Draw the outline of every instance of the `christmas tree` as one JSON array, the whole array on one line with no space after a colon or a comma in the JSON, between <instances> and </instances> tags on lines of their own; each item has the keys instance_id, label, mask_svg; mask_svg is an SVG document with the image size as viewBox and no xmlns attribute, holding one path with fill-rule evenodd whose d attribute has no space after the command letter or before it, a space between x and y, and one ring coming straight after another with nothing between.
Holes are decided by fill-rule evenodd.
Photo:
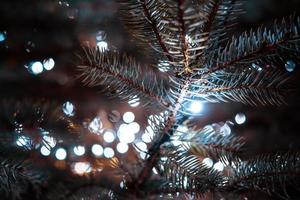
<instances>
[{"instance_id":1,"label":"christmas tree","mask_svg":"<svg viewBox=\"0 0 300 200\"><path fill-rule=\"evenodd\" d=\"M97 95L100 91L111 98L112 103L128 102L131 107L141 107L144 112L139 115L147 121L143 135L139 135L141 128L135 120L135 113L126 111L122 116L117 110L106 112L99 112L84 106L85 112L93 111L97 117L85 116L71 101L59 102L51 101L47 98L28 98L16 99L3 98L0 109L1 135L1 153L0 190L2 198L11 199L185 199L224 199L271 198L296 199L300 172L300 154L297 148L281 149L274 148L267 152L252 152L248 144L251 137L234 133L233 125L245 123L246 117L242 112L235 115L235 123L229 121L206 124L200 122L206 117L201 112L203 106L209 104L218 104L225 108L230 102L260 108L267 106L280 107L286 104L285 98L289 95L291 74L295 69L299 61L300 41L300 19L295 14L266 26L262 26L236 35L234 31L238 17L244 13L242 0L119 0L118 16L124 27L134 41L139 52L133 54L107 45L104 31L97 34L98 45L84 43L75 54L77 59L73 61L77 77L74 81L81 83L80 91L91 90ZM32 75L38 75L44 70L51 70L55 64L51 57L39 62L31 62L25 66ZM59 1L55 5L73 21L78 11L70 9L68 3ZM2 31L3 41L9 38L9 32ZM34 43L27 43L29 53ZM86 93L75 93L79 96L86 96ZM64 90L66 97L71 90ZM44 85L45 90L52 85Z\"/></svg>"}]
</instances>

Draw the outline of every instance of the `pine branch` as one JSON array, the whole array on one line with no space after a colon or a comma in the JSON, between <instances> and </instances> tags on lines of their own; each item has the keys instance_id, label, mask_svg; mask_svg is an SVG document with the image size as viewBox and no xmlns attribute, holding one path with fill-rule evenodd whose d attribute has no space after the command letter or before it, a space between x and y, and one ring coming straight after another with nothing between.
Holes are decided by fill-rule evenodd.
<instances>
[{"instance_id":1,"label":"pine branch","mask_svg":"<svg viewBox=\"0 0 300 200\"><path fill-rule=\"evenodd\" d=\"M179 133L174 135L174 142L179 141L185 143L187 150L192 152L196 156L204 157L209 156L219 160L225 158L229 161L237 157L245 143L245 139L241 137L230 134L228 135L224 133L218 132L211 127L213 126L207 126L197 131L190 130L185 133Z\"/></svg>"},{"instance_id":2,"label":"pine branch","mask_svg":"<svg viewBox=\"0 0 300 200\"><path fill-rule=\"evenodd\" d=\"M226 188L228 190L234 189L235 190L239 190L252 189L264 191L270 194L278 192L282 190L285 196L288 197L286 189L288 185L299 188L297 181L299 180L300 170L300 154L297 152L288 152L286 153L281 153L266 155L260 155L246 161L238 163L234 171L234 176L230 179Z\"/></svg>"},{"instance_id":3,"label":"pine branch","mask_svg":"<svg viewBox=\"0 0 300 200\"><path fill-rule=\"evenodd\" d=\"M21 199L21 194L24 193L29 186L32 186L37 190L39 189L38 185L42 183L44 178L43 177L37 170L33 169L32 170L32 165L23 161L17 160L13 160L3 159L2 157L0 164L0 191L3 192L7 196L11 198L17 199ZM38 195L39 191L35 191Z\"/></svg>"},{"instance_id":4,"label":"pine branch","mask_svg":"<svg viewBox=\"0 0 300 200\"><path fill-rule=\"evenodd\" d=\"M192 96L200 98L206 101L215 102L224 102L233 101L251 105L269 105L280 105L284 103L284 95L286 91L285 83L289 78L287 74L277 70L257 69L249 68L251 69L246 69L240 73L239 69L232 73L221 72L217 72L213 74L206 78L204 84L201 80L194 84L190 92Z\"/></svg>"},{"instance_id":5,"label":"pine branch","mask_svg":"<svg viewBox=\"0 0 300 200\"><path fill-rule=\"evenodd\" d=\"M212 169L206 167L196 156L190 155L186 153L179 150L168 150L162 155L167 159L165 162L161 162L160 165L162 169L163 174L170 184L163 186L163 190L169 190L180 189L187 192L189 191L192 194L202 195L210 190L214 190L217 186L223 182L223 179L220 174Z\"/></svg>"},{"instance_id":6,"label":"pine branch","mask_svg":"<svg viewBox=\"0 0 300 200\"><path fill-rule=\"evenodd\" d=\"M102 52L98 49L84 48L85 53L85 57L83 57L83 64L78 67L81 73L81 77L84 83L90 86L97 86L102 85L111 91L116 93L111 96L117 96L126 101L139 98L146 105L157 105L168 106L168 103L164 100L167 92L167 84L164 80L159 78L151 69L143 69L133 58L126 55L120 55L114 52Z\"/></svg>"},{"instance_id":7,"label":"pine branch","mask_svg":"<svg viewBox=\"0 0 300 200\"><path fill-rule=\"evenodd\" d=\"M292 59L299 60L298 51L299 53L299 43L300 37L299 33L300 27L300 17L291 17L288 21L283 20L281 24L275 22L273 27L270 31L266 28L259 28L255 31L245 32L237 38L233 37L231 41L224 48L220 47L210 59L207 63L206 66L208 70L203 72L202 77L205 77L217 71L227 69L232 69L241 65L248 66L254 63L264 68L270 66L278 68L278 67L283 66L287 59Z\"/></svg>"}]
</instances>

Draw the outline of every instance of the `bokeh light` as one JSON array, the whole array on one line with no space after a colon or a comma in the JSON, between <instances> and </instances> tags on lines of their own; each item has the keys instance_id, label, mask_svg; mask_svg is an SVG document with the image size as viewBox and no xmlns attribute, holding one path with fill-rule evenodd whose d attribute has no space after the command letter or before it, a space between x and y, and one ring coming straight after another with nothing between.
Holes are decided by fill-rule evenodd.
<instances>
[{"instance_id":1,"label":"bokeh light","mask_svg":"<svg viewBox=\"0 0 300 200\"><path fill-rule=\"evenodd\" d=\"M43 61L43 66L45 70L52 70L54 68L55 64L55 62L53 58L50 58Z\"/></svg>"},{"instance_id":2,"label":"bokeh light","mask_svg":"<svg viewBox=\"0 0 300 200\"><path fill-rule=\"evenodd\" d=\"M4 32L0 32L0 42L1 42L5 41L6 38L6 34Z\"/></svg>"},{"instance_id":3,"label":"bokeh light","mask_svg":"<svg viewBox=\"0 0 300 200\"><path fill-rule=\"evenodd\" d=\"M51 152L50 149L45 146L42 146L40 149L40 153L44 156L49 156Z\"/></svg>"},{"instance_id":4,"label":"bokeh light","mask_svg":"<svg viewBox=\"0 0 300 200\"><path fill-rule=\"evenodd\" d=\"M101 130L103 126L102 122L99 117L95 117L90 123L88 127L89 131L96 134L100 134L101 132Z\"/></svg>"},{"instance_id":5,"label":"bokeh light","mask_svg":"<svg viewBox=\"0 0 300 200\"><path fill-rule=\"evenodd\" d=\"M20 136L16 141L16 145L22 147L30 148L32 145L31 139L29 137L25 136Z\"/></svg>"},{"instance_id":6,"label":"bokeh light","mask_svg":"<svg viewBox=\"0 0 300 200\"><path fill-rule=\"evenodd\" d=\"M236 114L235 118L235 122L240 125L245 123L246 122L246 118L245 114L241 113L237 113L239 114Z\"/></svg>"},{"instance_id":7,"label":"bokeh light","mask_svg":"<svg viewBox=\"0 0 300 200\"><path fill-rule=\"evenodd\" d=\"M90 163L86 162L75 162L77 163L73 163L72 168L73 173L80 175L87 174L85 173L90 173L92 169Z\"/></svg>"},{"instance_id":8,"label":"bokeh light","mask_svg":"<svg viewBox=\"0 0 300 200\"><path fill-rule=\"evenodd\" d=\"M85 154L85 147L83 146L75 146L73 149L74 154L78 156L81 156Z\"/></svg>"},{"instance_id":9,"label":"bokeh light","mask_svg":"<svg viewBox=\"0 0 300 200\"><path fill-rule=\"evenodd\" d=\"M62 109L65 115L70 116L68 117L74 116L75 112L74 110L75 108L73 104L70 102L68 101L63 104Z\"/></svg>"},{"instance_id":10,"label":"bokeh light","mask_svg":"<svg viewBox=\"0 0 300 200\"><path fill-rule=\"evenodd\" d=\"M102 156L103 152L103 147L102 146L98 144L94 144L91 149L92 153L96 156L98 156L96 157Z\"/></svg>"},{"instance_id":11,"label":"bokeh light","mask_svg":"<svg viewBox=\"0 0 300 200\"><path fill-rule=\"evenodd\" d=\"M195 100L191 102L189 102L187 106L188 106L187 110L192 113L197 114L195 113L199 113L203 111L203 102Z\"/></svg>"},{"instance_id":12,"label":"bokeh light","mask_svg":"<svg viewBox=\"0 0 300 200\"><path fill-rule=\"evenodd\" d=\"M38 61L30 63L28 66L25 66L28 68L29 72L30 72L35 75L41 74L43 71L43 64L41 62Z\"/></svg>"},{"instance_id":13,"label":"bokeh light","mask_svg":"<svg viewBox=\"0 0 300 200\"><path fill-rule=\"evenodd\" d=\"M67 156L67 153L65 149L63 148L58 148L55 153L55 157L59 160L65 160Z\"/></svg>"},{"instance_id":14,"label":"bokeh light","mask_svg":"<svg viewBox=\"0 0 300 200\"><path fill-rule=\"evenodd\" d=\"M97 43L97 47L98 47L100 51L104 52L104 51L108 50L108 46L107 42L103 41L101 41Z\"/></svg>"},{"instance_id":15,"label":"bokeh light","mask_svg":"<svg viewBox=\"0 0 300 200\"><path fill-rule=\"evenodd\" d=\"M111 130L106 130L103 136L104 141L108 143L112 143L115 139L115 133Z\"/></svg>"},{"instance_id":16,"label":"bokeh light","mask_svg":"<svg viewBox=\"0 0 300 200\"><path fill-rule=\"evenodd\" d=\"M104 148L103 155L104 153L104 157L109 158L110 158L114 157L114 153L115 154L113 149L109 147L105 147L107 148Z\"/></svg>"},{"instance_id":17,"label":"bokeh light","mask_svg":"<svg viewBox=\"0 0 300 200\"><path fill-rule=\"evenodd\" d=\"M129 148L127 144L125 143L121 143L123 142L119 143L118 142L116 149L117 147L117 151L122 154L126 153L127 152Z\"/></svg>"},{"instance_id":18,"label":"bokeh light","mask_svg":"<svg viewBox=\"0 0 300 200\"><path fill-rule=\"evenodd\" d=\"M222 162L218 161L220 162L215 163L213 167L215 170L220 171L220 172L224 170L224 166Z\"/></svg>"},{"instance_id":19,"label":"bokeh light","mask_svg":"<svg viewBox=\"0 0 300 200\"><path fill-rule=\"evenodd\" d=\"M130 112L125 112L127 113L124 113L123 117L123 121L126 123L130 123L134 121L135 117L134 113Z\"/></svg>"},{"instance_id":20,"label":"bokeh light","mask_svg":"<svg viewBox=\"0 0 300 200\"><path fill-rule=\"evenodd\" d=\"M202 161L203 164L209 168L211 168L213 165L213 160L212 159L207 157L208 158L204 158Z\"/></svg>"}]
</instances>

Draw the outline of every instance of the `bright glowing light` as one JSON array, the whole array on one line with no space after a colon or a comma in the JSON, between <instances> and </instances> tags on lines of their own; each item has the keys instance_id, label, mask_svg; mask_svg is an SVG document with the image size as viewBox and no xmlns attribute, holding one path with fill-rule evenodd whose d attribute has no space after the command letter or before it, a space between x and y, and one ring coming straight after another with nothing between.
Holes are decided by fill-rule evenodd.
<instances>
[{"instance_id":1,"label":"bright glowing light","mask_svg":"<svg viewBox=\"0 0 300 200\"><path fill-rule=\"evenodd\" d=\"M45 70L52 70L54 68L55 64L55 62L53 58L49 58L49 59L43 61L43 66Z\"/></svg>"},{"instance_id":2,"label":"bright glowing light","mask_svg":"<svg viewBox=\"0 0 300 200\"><path fill-rule=\"evenodd\" d=\"M125 143L132 143L135 139L135 134L131 131L129 129L129 125L125 124L122 124L119 128L118 133L118 137L120 141L120 142Z\"/></svg>"},{"instance_id":3,"label":"bright glowing light","mask_svg":"<svg viewBox=\"0 0 300 200\"><path fill-rule=\"evenodd\" d=\"M67 153L65 149L63 148L59 148L56 150L55 157L59 160L65 160L67 156Z\"/></svg>"},{"instance_id":4,"label":"bright glowing light","mask_svg":"<svg viewBox=\"0 0 300 200\"><path fill-rule=\"evenodd\" d=\"M143 142L139 142L135 144L136 147L138 151L146 152L147 150L147 144L146 144Z\"/></svg>"},{"instance_id":5,"label":"bright glowing light","mask_svg":"<svg viewBox=\"0 0 300 200\"><path fill-rule=\"evenodd\" d=\"M123 117L123 121L126 123L130 123L134 121L135 117L134 113L130 112L125 112L127 113L124 113Z\"/></svg>"},{"instance_id":6,"label":"bright glowing light","mask_svg":"<svg viewBox=\"0 0 300 200\"><path fill-rule=\"evenodd\" d=\"M188 110L193 113L200 113L203 109L203 103L200 101L192 101L189 105Z\"/></svg>"},{"instance_id":7,"label":"bright glowing light","mask_svg":"<svg viewBox=\"0 0 300 200\"><path fill-rule=\"evenodd\" d=\"M245 114L241 113L237 113L239 114L236 114L235 119L236 123L239 124L244 124L246 122L246 118Z\"/></svg>"},{"instance_id":8,"label":"bright glowing light","mask_svg":"<svg viewBox=\"0 0 300 200\"><path fill-rule=\"evenodd\" d=\"M98 41L102 41L106 39L106 35L104 31L98 31L97 35L96 36L96 40Z\"/></svg>"},{"instance_id":9,"label":"bright glowing light","mask_svg":"<svg viewBox=\"0 0 300 200\"><path fill-rule=\"evenodd\" d=\"M76 146L73 148L73 152L76 154L74 155L81 156L85 154L85 147L83 146Z\"/></svg>"},{"instance_id":10,"label":"bright glowing light","mask_svg":"<svg viewBox=\"0 0 300 200\"><path fill-rule=\"evenodd\" d=\"M107 148L104 148L104 157L109 158L110 158L114 157L114 153L115 154L113 149L109 147L105 147Z\"/></svg>"},{"instance_id":11,"label":"bright glowing light","mask_svg":"<svg viewBox=\"0 0 300 200\"><path fill-rule=\"evenodd\" d=\"M0 42L3 42L6 38L6 37L5 33L1 32L0 33Z\"/></svg>"},{"instance_id":12,"label":"bright glowing light","mask_svg":"<svg viewBox=\"0 0 300 200\"><path fill-rule=\"evenodd\" d=\"M125 143L121 143L123 142L119 143L118 142L116 149L117 147L117 151L122 154L126 153L127 152L129 148L127 144Z\"/></svg>"},{"instance_id":13,"label":"bright glowing light","mask_svg":"<svg viewBox=\"0 0 300 200\"><path fill-rule=\"evenodd\" d=\"M91 149L93 154L96 156L101 156L103 153L103 147L102 146L98 144L94 144Z\"/></svg>"},{"instance_id":14,"label":"bright glowing light","mask_svg":"<svg viewBox=\"0 0 300 200\"><path fill-rule=\"evenodd\" d=\"M185 38L186 40L189 44L192 43L192 38L188 35L187 34Z\"/></svg>"},{"instance_id":15,"label":"bright glowing light","mask_svg":"<svg viewBox=\"0 0 300 200\"><path fill-rule=\"evenodd\" d=\"M50 136L46 135L44 136L43 137L43 141L44 145L50 148L54 148L56 144L56 142L55 138L54 138Z\"/></svg>"},{"instance_id":16,"label":"bright glowing light","mask_svg":"<svg viewBox=\"0 0 300 200\"><path fill-rule=\"evenodd\" d=\"M134 133L134 134L139 132L140 128L140 126L137 122L133 122L129 124L128 127L128 131Z\"/></svg>"},{"instance_id":17,"label":"bright glowing light","mask_svg":"<svg viewBox=\"0 0 300 200\"><path fill-rule=\"evenodd\" d=\"M134 96L130 101L129 99L128 103L131 107L135 107L139 106L140 102L140 98L139 98L136 96Z\"/></svg>"},{"instance_id":18,"label":"bright glowing light","mask_svg":"<svg viewBox=\"0 0 300 200\"><path fill-rule=\"evenodd\" d=\"M91 170L91 166L90 163L86 162L77 162L72 165L72 169L73 173L81 175L88 173L90 173L92 169Z\"/></svg>"},{"instance_id":19,"label":"bright glowing light","mask_svg":"<svg viewBox=\"0 0 300 200\"><path fill-rule=\"evenodd\" d=\"M44 156L49 156L51 152L47 147L43 146L42 146L40 150L41 154Z\"/></svg>"},{"instance_id":20,"label":"bright glowing light","mask_svg":"<svg viewBox=\"0 0 300 200\"><path fill-rule=\"evenodd\" d=\"M143 142L148 143L150 143L152 140L149 134L148 133L144 133L142 136L142 138Z\"/></svg>"},{"instance_id":21,"label":"bright glowing light","mask_svg":"<svg viewBox=\"0 0 300 200\"><path fill-rule=\"evenodd\" d=\"M285 63L285 67L288 72L293 72L294 71L296 67L296 63L294 61L290 60L289 60Z\"/></svg>"},{"instance_id":22,"label":"bright glowing light","mask_svg":"<svg viewBox=\"0 0 300 200\"><path fill-rule=\"evenodd\" d=\"M70 116L68 117L74 116L75 112L74 111L74 105L70 102L68 101L64 103L62 107L62 109L65 115Z\"/></svg>"},{"instance_id":23,"label":"bright glowing light","mask_svg":"<svg viewBox=\"0 0 300 200\"><path fill-rule=\"evenodd\" d=\"M29 65L29 69L33 74L37 75L43 72L43 64L40 62L39 61L31 63L30 67Z\"/></svg>"},{"instance_id":24,"label":"bright glowing light","mask_svg":"<svg viewBox=\"0 0 300 200\"><path fill-rule=\"evenodd\" d=\"M152 126L147 126L145 130L145 133L149 134L149 135L152 139L154 136L154 132L152 128L150 127Z\"/></svg>"},{"instance_id":25,"label":"bright glowing light","mask_svg":"<svg viewBox=\"0 0 300 200\"><path fill-rule=\"evenodd\" d=\"M220 133L225 136L227 136L231 134L231 130L230 126L226 123L220 128Z\"/></svg>"},{"instance_id":26,"label":"bright glowing light","mask_svg":"<svg viewBox=\"0 0 300 200\"><path fill-rule=\"evenodd\" d=\"M202 161L202 163L208 167L209 168L211 168L213 165L213 160L210 158L204 158Z\"/></svg>"},{"instance_id":27,"label":"bright glowing light","mask_svg":"<svg viewBox=\"0 0 300 200\"><path fill-rule=\"evenodd\" d=\"M99 117L95 117L90 123L88 127L89 131L93 132L91 133L100 134L101 132L101 130L103 126L102 122Z\"/></svg>"},{"instance_id":28,"label":"bright glowing light","mask_svg":"<svg viewBox=\"0 0 300 200\"><path fill-rule=\"evenodd\" d=\"M101 41L97 43L97 48L98 46L99 50L103 52L107 50L108 49L108 45L107 42L103 41Z\"/></svg>"},{"instance_id":29,"label":"bright glowing light","mask_svg":"<svg viewBox=\"0 0 300 200\"><path fill-rule=\"evenodd\" d=\"M105 132L103 136L103 139L106 141L104 142L111 143L115 140L115 135L112 131L108 130L106 131Z\"/></svg>"},{"instance_id":30,"label":"bright glowing light","mask_svg":"<svg viewBox=\"0 0 300 200\"><path fill-rule=\"evenodd\" d=\"M16 142L17 146L24 147L30 147L31 145L31 139L29 137L25 136L20 136L17 140Z\"/></svg>"},{"instance_id":31,"label":"bright glowing light","mask_svg":"<svg viewBox=\"0 0 300 200\"><path fill-rule=\"evenodd\" d=\"M223 166L222 162L218 161L220 162L215 163L213 167L215 170L219 171L223 171L224 169L224 164Z\"/></svg>"}]
</instances>

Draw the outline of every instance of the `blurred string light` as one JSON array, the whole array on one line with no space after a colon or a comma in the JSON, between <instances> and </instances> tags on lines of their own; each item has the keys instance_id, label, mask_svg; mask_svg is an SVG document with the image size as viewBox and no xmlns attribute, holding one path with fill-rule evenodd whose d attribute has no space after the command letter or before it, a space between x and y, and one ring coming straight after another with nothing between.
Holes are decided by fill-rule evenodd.
<instances>
[{"instance_id":1,"label":"blurred string light","mask_svg":"<svg viewBox=\"0 0 300 200\"><path fill-rule=\"evenodd\" d=\"M118 130L117 134L120 141L120 142L125 143L132 143L135 139L135 133L131 130L130 125L131 124L121 124Z\"/></svg>"},{"instance_id":2,"label":"blurred string light","mask_svg":"<svg viewBox=\"0 0 300 200\"><path fill-rule=\"evenodd\" d=\"M114 157L114 153L115 154L113 149L109 147L108 147L104 148L104 149L103 153L105 158L110 158Z\"/></svg>"},{"instance_id":3,"label":"blurred string light","mask_svg":"<svg viewBox=\"0 0 300 200\"><path fill-rule=\"evenodd\" d=\"M67 156L67 153L65 149L63 148L58 148L55 153L55 157L59 160L65 160Z\"/></svg>"},{"instance_id":4,"label":"blurred string light","mask_svg":"<svg viewBox=\"0 0 300 200\"><path fill-rule=\"evenodd\" d=\"M140 105L140 98L135 95L135 96L132 97L128 102L129 106L134 107L136 107Z\"/></svg>"},{"instance_id":5,"label":"blurred string light","mask_svg":"<svg viewBox=\"0 0 300 200\"><path fill-rule=\"evenodd\" d=\"M2 42L6 40L6 33L4 32L0 32L0 42Z\"/></svg>"},{"instance_id":6,"label":"blurred string light","mask_svg":"<svg viewBox=\"0 0 300 200\"><path fill-rule=\"evenodd\" d=\"M213 165L213 160L212 159L207 157L208 158L204 158L202 161L203 164L209 168L211 168Z\"/></svg>"},{"instance_id":7,"label":"blurred string light","mask_svg":"<svg viewBox=\"0 0 300 200\"><path fill-rule=\"evenodd\" d=\"M43 138L43 142L44 146L45 146L50 149L50 148L54 148L56 144L56 139L53 137L46 135L44 135Z\"/></svg>"},{"instance_id":8,"label":"blurred string light","mask_svg":"<svg viewBox=\"0 0 300 200\"><path fill-rule=\"evenodd\" d=\"M106 36L106 35L104 31L98 31L97 36L96 34L97 45L98 49L103 52L107 50L108 50L108 45L106 41L105 42Z\"/></svg>"},{"instance_id":9,"label":"blurred string light","mask_svg":"<svg viewBox=\"0 0 300 200\"><path fill-rule=\"evenodd\" d=\"M235 122L240 125L245 123L246 122L246 118L245 114L241 113L237 113L239 114L236 114L235 118Z\"/></svg>"},{"instance_id":10,"label":"blurred string light","mask_svg":"<svg viewBox=\"0 0 300 200\"><path fill-rule=\"evenodd\" d=\"M129 148L127 144L125 143L120 142L120 143L117 144L117 148L116 146L118 152L122 154L126 153L127 152Z\"/></svg>"},{"instance_id":11,"label":"blurred string light","mask_svg":"<svg viewBox=\"0 0 300 200\"><path fill-rule=\"evenodd\" d=\"M103 136L104 141L108 143L112 143L115 139L115 133L111 130L106 130Z\"/></svg>"},{"instance_id":12,"label":"blurred string light","mask_svg":"<svg viewBox=\"0 0 300 200\"><path fill-rule=\"evenodd\" d=\"M81 156L85 154L85 147L83 146L75 146L73 149L74 154L78 156Z\"/></svg>"},{"instance_id":13,"label":"blurred string light","mask_svg":"<svg viewBox=\"0 0 300 200\"><path fill-rule=\"evenodd\" d=\"M147 150L147 144L143 142L139 141L141 142L137 142L135 145L135 146L137 150L137 151L142 152L146 152Z\"/></svg>"},{"instance_id":14,"label":"blurred string light","mask_svg":"<svg viewBox=\"0 0 300 200\"><path fill-rule=\"evenodd\" d=\"M75 108L73 104L70 102L68 101L64 103L62 107L62 109L65 115L69 116L70 117L75 115L75 111L74 111L75 109L73 108Z\"/></svg>"},{"instance_id":15,"label":"blurred string light","mask_svg":"<svg viewBox=\"0 0 300 200\"><path fill-rule=\"evenodd\" d=\"M287 62L286 60L285 67L288 72L293 72L294 71L296 67L296 63L294 61L290 60L288 60Z\"/></svg>"},{"instance_id":16,"label":"blurred string light","mask_svg":"<svg viewBox=\"0 0 300 200\"><path fill-rule=\"evenodd\" d=\"M43 71L43 64L39 61L34 61L36 62L32 62L25 66L27 68L29 72L35 75L41 74Z\"/></svg>"},{"instance_id":17,"label":"blurred string light","mask_svg":"<svg viewBox=\"0 0 300 200\"><path fill-rule=\"evenodd\" d=\"M146 143L150 143L152 140L150 134L149 134L145 132L142 136L142 141Z\"/></svg>"},{"instance_id":18,"label":"blurred string light","mask_svg":"<svg viewBox=\"0 0 300 200\"><path fill-rule=\"evenodd\" d=\"M213 165L213 169L217 170L215 171L220 171L220 172L224 170L224 166L222 162L219 161Z\"/></svg>"},{"instance_id":19,"label":"blurred string light","mask_svg":"<svg viewBox=\"0 0 300 200\"><path fill-rule=\"evenodd\" d=\"M50 149L45 146L42 146L40 149L40 153L44 156L49 156L51 152Z\"/></svg>"},{"instance_id":20,"label":"blurred string light","mask_svg":"<svg viewBox=\"0 0 300 200\"><path fill-rule=\"evenodd\" d=\"M85 173L90 173L92 170L91 166L89 162L77 162L72 164L72 169L73 173L80 175L87 174Z\"/></svg>"},{"instance_id":21,"label":"blurred string light","mask_svg":"<svg viewBox=\"0 0 300 200\"><path fill-rule=\"evenodd\" d=\"M134 113L130 112L125 112L123 116L123 121L126 123L130 123L134 121L135 117Z\"/></svg>"},{"instance_id":22,"label":"blurred string light","mask_svg":"<svg viewBox=\"0 0 300 200\"><path fill-rule=\"evenodd\" d=\"M127 131L134 133L135 134L139 132L140 130L140 126L137 122L133 122L129 124L127 125L129 126L127 126L129 130Z\"/></svg>"},{"instance_id":23,"label":"blurred string light","mask_svg":"<svg viewBox=\"0 0 300 200\"><path fill-rule=\"evenodd\" d=\"M231 134L231 129L229 125L227 124L229 123L225 123L224 125L220 127L220 134L224 135L222 136L227 136Z\"/></svg>"},{"instance_id":24,"label":"blurred string light","mask_svg":"<svg viewBox=\"0 0 300 200\"><path fill-rule=\"evenodd\" d=\"M26 136L19 136L17 140L16 141L16 145L22 147L31 148L32 144L32 142L30 138Z\"/></svg>"},{"instance_id":25,"label":"blurred string light","mask_svg":"<svg viewBox=\"0 0 300 200\"><path fill-rule=\"evenodd\" d=\"M96 157L102 156L103 152L103 147L102 146L98 144L94 144L91 149L92 153L96 156L98 156Z\"/></svg>"},{"instance_id":26,"label":"blurred string light","mask_svg":"<svg viewBox=\"0 0 300 200\"><path fill-rule=\"evenodd\" d=\"M43 61L43 66L45 70L49 70L48 71L53 69L55 65L55 62L53 58L50 58Z\"/></svg>"},{"instance_id":27,"label":"blurred string light","mask_svg":"<svg viewBox=\"0 0 300 200\"><path fill-rule=\"evenodd\" d=\"M47 58L49 59L45 59L43 62L37 61L32 62L27 65L24 66L28 69L28 71L31 73L35 75L41 74L44 70L44 69L48 71L53 69L55 65L55 62L53 58Z\"/></svg>"},{"instance_id":28,"label":"blurred string light","mask_svg":"<svg viewBox=\"0 0 300 200\"><path fill-rule=\"evenodd\" d=\"M103 124L101 120L100 121L100 117L95 117L89 124L88 126L88 130L93 133L98 134L102 133L101 132L102 127L103 129Z\"/></svg>"},{"instance_id":29,"label":"blurred string light","mask_svg":"<svg viewBox=\"0 0 300 200\"><path fill-rule=\"evenodd\" d=\"M203 102L198 100L193 100L187 103L187 110L192 113L194 114L201 113L203 110Z\"/></svg>"}]
</instances>

